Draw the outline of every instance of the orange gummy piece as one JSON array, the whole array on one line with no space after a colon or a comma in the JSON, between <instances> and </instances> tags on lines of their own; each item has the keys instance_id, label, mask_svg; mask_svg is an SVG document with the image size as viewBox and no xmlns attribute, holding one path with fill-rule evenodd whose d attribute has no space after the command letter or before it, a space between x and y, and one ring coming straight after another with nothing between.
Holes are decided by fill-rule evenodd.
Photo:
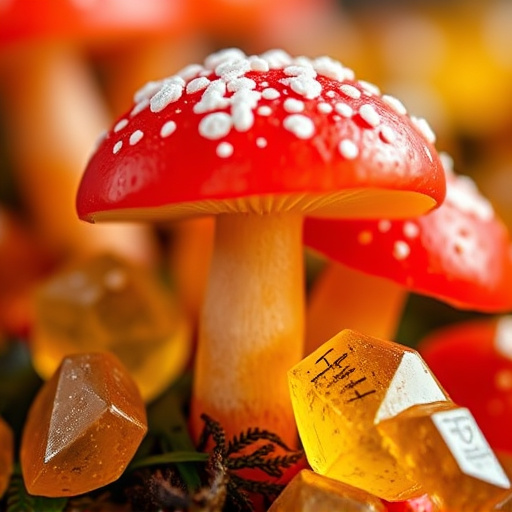
<instances>
[{"instance_id":1,"label":"orange gummy piece","mask_svg":"<svg viewBox=\"0 0 512 512\"><path fill-rule=\"evenodd\" d=\"M53 497L77 495L103 486L116 480L122 473L132 458L147 430L147 423L145 407L137 386L116 356L106 353L76 354L65 358L54 375L43 385L30 408L22 436L20 458L25 486L30 494Z\"/></svg>"},{"instance_id":2,"label":"orange gummy piece","mask_svg":"<svg viewBox=\"0 0 512 512\"><path fill-rule=\"evenodd\" d=\"M440 509L452 512L460 511L469 512L488 512L511 493L511 483L469 410L449 402L444 402L425 405L418 405L410 408L394 418L381 422L378 427L389 442L390 450L395 456L408 466L414 477L421 481L425 489Z\"/></svg>"},{"instance_id":3,"label":"orange gummy piece","mask_svg":"<svg viewBox=\"0 0 512 512\"><path fill-rule=\"evenodd\" d=\"M296 475L289 483L267 512L333 512L337 510L345 512L385 512L386 508L379 499L363 491L305 469Z\"/></svg>"},{"instance_id":4,"label":"orange gummy piece","mask_svg":"<svg viewBox=\"0 0 512 512\"><path fill-rule=\"evenodd\" d=\"M81 262L55 275L40 288L36 296L35 319L31 348L34 366L39 375L45 379L51 376L65 355L104 350L112 352L119 357L137 383L144 399L148 401L160 394L184 369L188 363L191 348L190 337L190 327L183 313L151 273L116 256L105 254Z\"/></svg>"},{"instance_id":5,"label":"orange gummy piece","mask_svg":"<svg viewBox=\"0 0 512 512\"><path fill-rule=\"evenodd\" d=\"M417 352L399 344L381 340L350 330L344 330L324 344L289 371L289 380L294 411L299 432L309 464L314 471L364 490L388 501L397 501L419 496L424 493L418 480L411 478L411 473L403 464L389 453L384 437L376 427L382 421L400 414L403 410L416 404L448 400L446 394Z\"/></svg>"},{"instance_id":6,"label":"orange gummy piece","mask_svg":"<svg viewBox=\"0 0 512 512\"><path fill-rule=\"evenodd\" d=\"M13 470L14 446L13 447L14 442L12 430L2 418L0 418L0 499L6 491Z\"/></svg>"}]
</instances>

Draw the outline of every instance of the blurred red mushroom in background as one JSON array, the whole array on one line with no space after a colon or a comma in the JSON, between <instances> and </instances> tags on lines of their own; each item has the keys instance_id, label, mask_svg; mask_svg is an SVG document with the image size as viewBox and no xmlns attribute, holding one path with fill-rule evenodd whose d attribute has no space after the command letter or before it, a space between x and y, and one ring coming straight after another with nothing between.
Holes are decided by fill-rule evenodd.
<instances>
[{"instance_id":1,"label":"blurred red mushroom in background","mask_svg":"<svg viewBox=\"0 0 512 512\"><path fill-rule=\"evenodd\" d=\"M443 204L431 213L414 219L369 221L340 221L308 219L305 224L305 243L334 260L318 279L311 293L307 317L307 335L306 348L308 353L342 329L348 327L385 339L392 339L396 333L405 300L410 292L427 295L449 303L456 308L492 312L505 312L512 308L512 258L508 231L489 203L478 191L473 181L467 177L454 175L451 160L445 156L444 165L447 175L447 195Z\"/></svg>"},{"instance_id":2,"label":"blurred red mushroom in background","mask_svg":"<svg viewBox=\"0 0 512 512\"><path fill-rule=\"evenodd\" d=\"M290 32L299 31L300 27L307 29L312 27L315 21L333 10L335 3L331 0L283 0L276 2L269 0L189 0L190 7L194 18L200 31L211 39L215 46L236 43L246 46L272 43L272 38L281 37L274 32ZM305 39L313 43L304 33Z\"/></svg>"},{"instance_id":3,"label":"blurred red mushroom in background","mask_svg":"<svg viewBox=\"0 0 512 512\"><path fill-rule=\"evenodd\" d=\"M110 116L95 79L84 57L87 48L116 39L134 37L157 19L163 26L169 9L167 1L151 0L145 2L142 11L130 3L111 0L100 4L75 2L61 0L50 3L13 1L0 4L0 97L5 113L7 146L12 153L15 178L24 204L34 224L50 250L58 257L71 258L106 250L123 253L127 257L148 263L154 258L154 240L147 227L131 225L119 226L104 226L98 231L78 221L73 207L80 173L99 134L108 125Z\"/></svg>"},{"instance_id":4,"label":"blurred red mushroom in background","mask_svg":"<svg viewBox=\"0 0 512 512\"><path fill-rule=\"evenodd\" d=\"M33 314L31 295L36 282L50 270L54 264L48 254L43 250L41 242L26 223L16 216L14 212L0 205L0 331L12 336L22 336L27 334L31 327Z\"/></svg>"},{"instance_id":5,"label":"blurred red mushroom in background","mask_svg":"<svg viewBox=\"0 0 512 512\"><path fill-rule=\"evenodd\" d=\"M425 360L455 402L470 409L482 431L493 449L512 455L512 438L510 434L512 430L512 316L501 316L493 318L483 318L454 324L435 330L419 342L418 349Z\"/></svg>"},{"instance_id":6,"label":"blurred red mushroom in background","mask_svg":"<svg viewBox=\"0 0 512 512\"><path fill-rule=\"evenodd\" d=\"M406 501L398 502L385 502L387 512L438 512L439 510L436 504L432 502L431 498L427 495L423 495L418 498L414 498Z\"/></svg>"},{"instance_id":7,"label":"blurred red mushroom in background","mask_svg":"<svg viewBox=\"0 0 512 512\"><path fill-rule=\"evenodd\" d=\"M208 56L203 66L191 66L174 76L148 85L135 95L135 105L115 123L90 160L78 191L77 206L80 218L90 221L139 219L161 221L199 215L217 215L215 241L209 280L200 326L192 404L192 428L197 438L202 427L201 414L206 413L222 424L228 435L236 435L250 427L264 428L279 434L286 443L295 444L296 434L285 372L302 357L304 292L303 287L302 224L303 215L347 217L402 217L423 213L442 201L445 193L445 177L437 153L421 123L416 123L397 109L397 101L382 96L374 85L355 80L353 72L329 58L293 58L281 50L249 57L234 48Z\"/></svg>"}]
</instances>

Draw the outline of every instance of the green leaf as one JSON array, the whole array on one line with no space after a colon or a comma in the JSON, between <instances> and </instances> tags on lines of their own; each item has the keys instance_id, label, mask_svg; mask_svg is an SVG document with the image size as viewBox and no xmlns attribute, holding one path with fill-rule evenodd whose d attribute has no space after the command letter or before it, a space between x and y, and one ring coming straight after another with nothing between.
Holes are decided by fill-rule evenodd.
<instances>
[{"instance_id":1,"label":"green leaf","mask_svg":"<svg viewBox=\"0 0 512 512\"><path fill-rule=\"evenodd\" d=\"M210 456L205 453L193 451L189 452L185 451L174 451L161 454L149 456L135 461L130 464L128 469L132 470L144 467L156 465L170 464L192 462L206 462Z\"/></svg>"},{"instance_id":2,"label":"green leaf","mask_svg":"<svg viewBox=\"0 0 512 512\"><path fill-rule=\"evenodd\" d=\"M187 423L182 411L182 404L188 402L191 382L189 376L183 376L170 390L150 405L148 412L149 431L156 437L164 453L187 452L196 452L196 447L189 435ZM184 463L176 460L177 464L177 469L188 490L192 492L197 491L201 485L201 480L198 469L194 464ZM201 463L207 459L200 459ZM192 462L188 460L182 462ZM145 456L144 460L149 459Z\"/></svg>"},{"instance_id":3,"label":"green leaf","mask_svg":"<svg viewBox=\"0 0 512 512\"><path fill-rule=\"evenodd\" d=\"M7 507L6 512L63 512L68 502L68 498L50 498L30 495L25 488L22 478L18 476L13 476L7 491Z\"/></svg>"},{"instance_id":4,"label":"green leaf","mask_svg":"<svg viewBox=\"0 0 512 512\"><path fill-rule=\"evenodd\" d=\"M0 352L0 413L3 419L7 421L16 434L20 433L22 430L27 411L42 382L34 370L32 366L30 353L27 344L19 340L9 340L2 348Z\"/></svg>"}]
</instances>

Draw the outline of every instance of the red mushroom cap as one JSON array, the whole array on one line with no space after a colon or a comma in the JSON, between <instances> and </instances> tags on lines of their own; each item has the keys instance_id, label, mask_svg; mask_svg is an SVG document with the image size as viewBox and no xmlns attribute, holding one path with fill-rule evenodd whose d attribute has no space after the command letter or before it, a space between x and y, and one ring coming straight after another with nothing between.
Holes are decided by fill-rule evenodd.
<instances>
[{"instance_id":1,"label":"red mushroom cap","mask_svg":"<svg viewBox=\"0 0 512 512\"><path fill-rule=\"evenodd\" d=\"M190 214L238 211L308 211L313 215L376 216L385 211L391 216L413 215L429 210L444 198L446 180L433 143L433 136L425 122L408 116L400 102L388 96L382 96L375 86L355 79L353 72L327 57L312 60L304 57L294 58L281 51L271 51L259 56L248 57L239 50L229 49L209 56L203 65L191 65L173 77L148 84L135 95L135 105L119 119L98 146L87 167L78 192L77 205L79 217L89 221L104 219L160 219Z\"/></svg>"},{"instance_id":2,"label":"red mushroom cap","mask_svg":"<svg viewBox=\"0 0 512 512\"><path fill-rule=\"evenodd\" d=\"M420 353L455 402L470 409L492 448L512 453L512 438L510 434L512 426L512 315L493 318L476 319L447 326L436 330L423 339L418 346Z\"/></svg>"},{"instance_id":3,"label":"red mushroom cap","mask_svg":"<svg viewBox=\"0 0 512 512\"><path fill-rule=\"evenodd\" d=\"M12 0L0 3L0 44L6 44L28 39L46 38L53 39L64 38L72 40L118 38L124 35L158 34L165 35L170 30L184 24L183 19L189 15L186 0L144 0L144 2L135 2L124 0L52 0L48 2L37 0Z\"/></svg>"},{"instance_id":4,"label":"red mushroom cap","mask_svg":"<svg viewBox=\"0 0 512 512\"><path fill-rule=\"evenodd\" d=\"M387 278L402 285L411 291L441 299L459 308L487 311L505 311L512 308L512 252L508 230L495 213L491 205L478 191L473 181L465 176L456 176L451 170L451 161L447 157L444 162L447 173L447 193L445 201L439 208L424 216L405 220L356 221L307 219L305 225L305 243L333 260L371 275Z\"/></svg>"}]
</instances>

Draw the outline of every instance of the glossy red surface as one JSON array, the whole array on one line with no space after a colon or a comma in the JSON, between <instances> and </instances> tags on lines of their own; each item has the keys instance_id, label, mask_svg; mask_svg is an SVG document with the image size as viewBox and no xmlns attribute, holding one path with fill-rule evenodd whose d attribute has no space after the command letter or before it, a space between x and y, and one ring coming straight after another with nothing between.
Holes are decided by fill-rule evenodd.
<instances>
[{"instance_id":1,"label":"glossy red surface","mask_svg":"<svg viewBox=\"0 0 512 512\"><path fill-rule=\"evenodd\" d=\"M483 433L494 450L512 453L512 438L510 434L512 427L512 332L511 317L506 316L499 318L490 318L453 325L434 332L420 343L418 349L425 360L436 376L455 402L470 409Z\"/></svg>"},{"instance_id":2,"label":"glossy red surface","mask_svg":"<svg viewBox=\"0 0 512 512\"><path fill-rule=\"evenodd\" d=\"M164 35L168 30L174 30L183 25L186 16L187 4L185 0L144 0L144 2L131 2L123 0L106 0L87 2L64 0L53 0L49 3L38 0L14 0L0 3L0 44L6 44L33 39L53 39L84 40L116 38L140 35L151 33Z\"/></svg>"},{"instance_id":3,"label":"glossy red surface","mask_svg":"<svg viewBox=\"0 0 512 512\"><path fill-rule=\"evenodd\" d=\"M436 512L439 510L435 504L432 501L428 495L423 495L423 496L405 501L397 502L389 502L385 503L387 512Z\"/></svg>"},{"instance_id":4,"label":"glossy red surface","mask_svg":"<svg viewBox=\"0 0 512 512\"><path fill-rule=\"evenodd\" d=\"M204 119L213 112L229 115L229 107L211 109L208 113L195 114L194 110L205 91L185 93L157 113L147 108L132 116L129 111L118 120L127 120L127 126L117 132L111 130L90 159L79 190L77 202L79 217L91 221L98 212L150 207L205 200L220 200L259 195L304 194L328 194L345 189L366 187L417 191L441 201L445 192L443 171L434 148L413 124L408 116L396 112L377 94L366 94L359 82L346 80L343 84L356 86L361 95L356 99L350 98L339 89L343 82L318 74L317 81L322 89L321 95L310 100L282 82L291 78L283 69L272 69L266 72L248 71L242 79L254 80L257 92L270 87L280 92L278 99L259 98L250 110L254 118L249 127L229 129L227 134L210 139L201 135L199 128ZM304 102L301 114L314 124L314 134L301 137L282 126L291 113L283 104L288 97ZM371 106L381 120L379 126L370 126L357 111L364 104ZM346 159L337 147L344 138L352 141L357 149L358 157ZM350 106L355 114L347 118L337 114L335 108L340 101ZM161 128L169 121L176 123L176 130L165 138L160 135ZM232 153L229 157L218 157L219 144L227 142ZM394 133L393 143L385 141L380 130L384 124ZM138 130L142 131L143 137L133 146L129 138ZM328 104L329 113L319 111L319 103ZM270 107L270 115L261 114L260 107ZM214 80L219 78L209 71L208 78ZM120 143L123 147L115 154L114 147ZM228 86L227 99L232 96Z\"/></svg>"},{"instance_id":5,"label":"glossy red surface","mask_svg":"<svg viewBox=\"0 0 512 512\"><path fill-rule=\"evenodd\" d=\"M392 280L402 285L410 291L441 299L457 307L485 311L506 311L512 308L512 268L511 243L508 230L481 196L475 192L467 193L465 178L453 178L448 182L447 199L439 208L424 216L409 220L357 221L323 221L307 218L305 226L305 243L332 259L363 272Z\"/></svg>"}]
</instances>

